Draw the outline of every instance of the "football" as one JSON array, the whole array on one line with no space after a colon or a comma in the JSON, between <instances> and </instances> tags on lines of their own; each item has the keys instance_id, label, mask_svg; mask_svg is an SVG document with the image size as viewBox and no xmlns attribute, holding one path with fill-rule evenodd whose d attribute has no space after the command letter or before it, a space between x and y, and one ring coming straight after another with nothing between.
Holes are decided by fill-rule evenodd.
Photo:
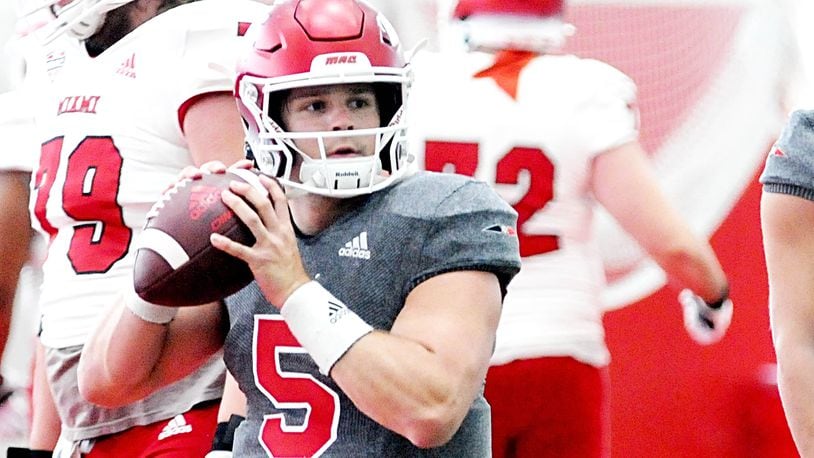
<instances>
[{"instance_id":1,"label":"football","mask_svg":"<svg viewBox=\"0 0 814 458\"><path fill-rule=\"evenodd\" d=\"M143 299L154 304L177 307L198 305L220 300L241 289L252 281L253 275L246 263L210 245L210 233L219 233L239 243L251 246L256 241L248 228L221 199L221 192L226 189L231 181L244 181L267 193L257 176L257 172L243 169L231 169L223 174L204 174L201 178L182 180L169 189L148 213L144 230L140 237L135 259L134 272L134 284L136 293Z\"/></svg>"}]
</instances>

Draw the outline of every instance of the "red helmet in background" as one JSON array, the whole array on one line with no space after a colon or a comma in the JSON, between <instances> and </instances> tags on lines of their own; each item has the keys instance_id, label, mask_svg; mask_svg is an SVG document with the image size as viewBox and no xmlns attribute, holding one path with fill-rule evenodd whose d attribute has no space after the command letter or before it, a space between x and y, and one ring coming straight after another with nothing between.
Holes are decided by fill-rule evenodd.
<instances>
[{"instance_id":1,"label":"red helmet in background","mask_svg":"<svg viewBox=\"0 0 814 458\"><path fill-rule=\"evenodd\" d=\"M567 37L573 34L574 27L564 21L565 4L564 0L457 0L448 5L446 34L445 42L457 47L463 45L472 50L494 51L507 49L546 52L562 47Z\"/></svg>"},{"instance_id":2,"label":"red helmet in background","mask_svg":"<svg viewBox=\"0 0 814 458\"><path fill-rule=\"evenodd\" d=\"M537 17L543 19L553 16L562 17L564 10L564 0L514 0L510 1L500 0L459 0L454 11L454 17L462 20L473 15L516 15L528 17Z\"/></svg>"},{"instance_id":3,"label":"red helmet in background","mask_svg":"<svg viewBox=\"0 0 814 458\"><path fill-rule=\"evenodd\" d=\"M403 57L398 37L387 19L365 2L354 0L285 0L274 4L265 21L253 25L248 33L253 45L239 60L237 82L235 93L246 130L248 145L259 169L266 174L276 177L285 185L312 193L337 197L346 197L373 192L393 183L407 172L408 159L403 108L410 80L408 67ZM286 91L293 88L352 83L371 83L375 90L382 123L379 128L328 132L286 132L279 118ZM375 135L377 153L370 157L340 158L327 158L322 139L333 136ZM303 138L318 139L322 156L319 160L310 158L295 147L294 140ZM296 163L300 164L298 176L291 169Z\"/></svg>"}]
</instances>

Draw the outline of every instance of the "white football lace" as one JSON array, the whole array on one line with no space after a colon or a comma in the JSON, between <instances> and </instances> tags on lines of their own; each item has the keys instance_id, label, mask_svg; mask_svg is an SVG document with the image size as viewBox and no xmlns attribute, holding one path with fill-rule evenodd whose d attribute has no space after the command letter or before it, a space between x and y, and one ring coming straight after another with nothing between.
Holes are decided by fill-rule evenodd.
<instances>
[{"instance_id":1,"label":"white football lace","mask_svg":"<svg viewBox=\"0 0 814 458\"><path fill-rule=\"evenodd\" d=\"M162 194L158 201L156 201L146 215L146 219L150 219L157 216L159 214L160 210L164 208L165 204L171 199L173 195L177 194L181 188L185 187L187 183L191 182L193 180L190 178L186 178L182 180L177 182L171 187Z\"/></svg>"}]
</instances>

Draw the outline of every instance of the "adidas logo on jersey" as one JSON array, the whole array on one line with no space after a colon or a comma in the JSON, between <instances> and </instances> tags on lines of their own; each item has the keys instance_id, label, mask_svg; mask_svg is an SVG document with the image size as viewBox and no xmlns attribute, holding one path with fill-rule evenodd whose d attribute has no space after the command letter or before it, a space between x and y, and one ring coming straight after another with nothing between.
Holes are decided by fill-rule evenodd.
<instances>
[{"instance_id":1,"label":"adidas logo on jersey","mask_svg":"<svg viewBox=\"0 0 814 458\"><path fill-rule=\"evenodd\" d=\"M360 235L355 237L343 247L339 249L338 254L341 257L347 257L361 259L370 259L371 253L368 248L367 237L367 232L365 231L360 233Z\"/></svg>"},{"instance_id":2,"label":"adidas logo on jersey","mask_svg":"<svg viewBox=\"0 0 814 458\"><path fill-rule=\"evenodd\" d=\"M133 53L130 57L124 60L120 65L116 73L130 78L136 78L135 67L135 54Z\"/></svg>"},{"instance_id":3,"label":"adidas logo on jersey","mask_svg":"<svg viewBox=\"0 0 814 458\"><path fill-rule=\"evenodd\" d=\"M162 430L158 437L159 441L175 435L188 433L192 432L192 426L187 423L183 415L178 415L170 420L166 426Z\"/></svg>"}]
</instances>

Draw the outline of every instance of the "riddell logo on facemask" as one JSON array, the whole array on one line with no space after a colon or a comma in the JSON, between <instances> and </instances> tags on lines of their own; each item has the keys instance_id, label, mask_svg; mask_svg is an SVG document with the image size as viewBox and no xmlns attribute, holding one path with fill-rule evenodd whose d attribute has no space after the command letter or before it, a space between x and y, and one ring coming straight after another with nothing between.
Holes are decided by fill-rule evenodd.
<instances>
[{"instance_id":1,"label":"riddell logo on facemask","mask_svg":"<svg viewBox=\"0 0 814 458\"><path fill-rule=\"evenodd\" d=\"M338 254L341 257L347 257L367 260L371 258L371 252L368 248L367 236L367 232L364 231L354 238L343 247L339 249Z\"/></svg>"}]
</instances>

